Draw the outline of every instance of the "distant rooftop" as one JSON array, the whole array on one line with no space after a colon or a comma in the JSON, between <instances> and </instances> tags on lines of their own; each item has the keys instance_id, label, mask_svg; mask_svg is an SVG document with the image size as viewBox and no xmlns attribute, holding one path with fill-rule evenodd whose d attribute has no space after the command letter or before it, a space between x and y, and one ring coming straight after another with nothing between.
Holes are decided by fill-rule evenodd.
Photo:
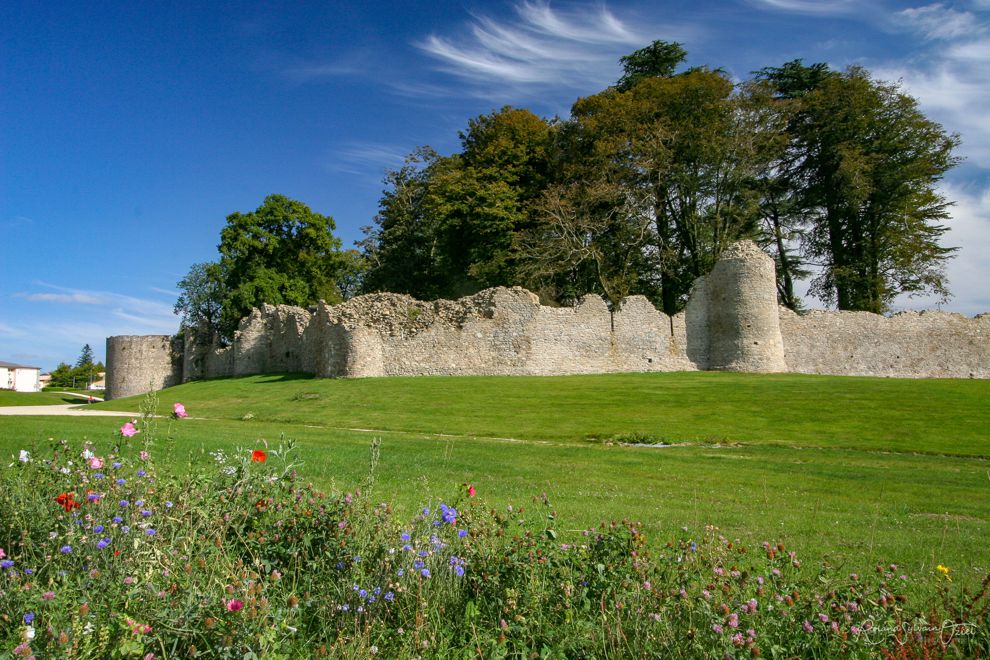
<instances>
[{"instance_id":1,"label":"distant rooftop","mask_svg":"<svg viewBox=\"0 0 990 660\"><path fill-rule=\"evenodd\" d=\"M36 369L40 369L40 367L31 366L19 364L12 363L4 361L0 361L0 368L9 368L7 369L15 368Z\"/></svg>"}]
</instances>

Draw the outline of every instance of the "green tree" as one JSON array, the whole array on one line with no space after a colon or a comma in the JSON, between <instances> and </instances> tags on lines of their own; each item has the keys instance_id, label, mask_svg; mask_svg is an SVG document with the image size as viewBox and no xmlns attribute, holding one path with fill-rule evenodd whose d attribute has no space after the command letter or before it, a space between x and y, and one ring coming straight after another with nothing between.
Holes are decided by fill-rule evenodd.
<instances>
[{"instance_id":1,"label":"green tree","mask_svg":"<svg viewBox=\"0 0 990 660\"><path fill-rule=\"evenodd\" d=\"M617 87L577 101L572 109L567 158L571 164L570 181L595 180L621 186L625 194L621 197L622 211L635 228L647 218L654 226L649 234L633 231L626 235L643 237L642 250L647 258L640 261L645 270L638 274L639 291L659 302L668 315L679 311L695 278L707 273L723 249L733 241L756 234L759 211L754 183L767 151L759 146L765 134L736 96L732 82L720 71L694 69L674 76L643 76L625 91Z\"/></svg>"},{"instance_id":2,"label":"green tree","mask_svg":"<svg viewBox=\"0 0 990 660\"><path fill-rule=\"evenodd\" d=\"M73 367L64 362L60 362L50 373L51 378L50 383L50 387L58 387L65 388L73 386Z\"/></svg>"},{"instance_id":3,"label":"green tree","mask_svg":"<svg viewBox=\"0 0 990 660\"><path fill-rule=\"evenodd\" d=\"M650 45L631 54L620 58L624 73L618 82L616 86L619 91L629 91L645 78L658 77L664 78L673 76L677 67L685 60L687 54L680 43L657 40Z\"/></svg>"},{"instance_id":4,"label":"green tree","mask_svg":"<svg viewBox=\"0 0 990 660\"><path fill-rule=\"evenodd\" d=\"M929 292L949 297L943 265L956 249L939 245L951 204L937 191L937 182L959 160L952 154L960 139L923 115L912 97L902 93L898 85L877 81L857 66L839 74L820 64L808 67L792 61L779 68L764 69L759 77L774 86L779 96L797 105L788 127L793 164L789 180L797 202L792 212L804 215L809 226L803 241L806 257L821 264L821 274L812 281L811 292L840 309L885 312L896 295Z\"/></svg>"},{"instance_id":5,"label":"green tree","mask_svg":"<svg viewBox=\"0 0 990 660\"><path fill-rule=\"evenodd\" d=\"M87 367L93 365L93 350L87 342L82 349L80 355L75 364L76 369L77 368Z\"/></svg>"},{"instance_id":6,"label":"green tree","mask_svg":"<svg viewBox=\"0 0 990 660\"><path fill-rule=\"evenodd\" d=\"M368 238L362 243L368 266L363 289L403 292L425 299L463 296L487 287L512 284L518 280L512 248L514 237L532 222L533 205L547 183L552 125L528 111L505 107L498 111L470 120L467 131L461 133L462 151L445 158L426 146L411 154L402 168L388 173L374 228L367 229Z\"/></svg>"},{"instance_id":7,"label":"green tree","mask_svg":"<svg viewBox=\"0 0 990 660\"><path fill-rule=\"evenodd\" d=\"M221 321L224 301L227 291L219 263L213 262L194 263L185 277L176 284L181 293L173 308L173 312L181 316L181 325L186 331L194 333L201 342L208 343L221 336Z\"/></svg>"},{"instance_id":8,"label":"green tree","mask_svg":"<svg viewBox=\"0 0 990 660\"><path fill-rule=\"evenodd\" d=\"M342 297L337 281L342 269L341 242L333 233L335 226L333 218L313 212L304 204L281 195L269 195L255 211L245 214L236 212L228 216L218 248L221 256L220 267L226 291L223 301L220 324L221 331L227 338L231 337L240 319L254 307L264 303L305 306L321 300L338 303Z\"/></svg>"}]
</instances>

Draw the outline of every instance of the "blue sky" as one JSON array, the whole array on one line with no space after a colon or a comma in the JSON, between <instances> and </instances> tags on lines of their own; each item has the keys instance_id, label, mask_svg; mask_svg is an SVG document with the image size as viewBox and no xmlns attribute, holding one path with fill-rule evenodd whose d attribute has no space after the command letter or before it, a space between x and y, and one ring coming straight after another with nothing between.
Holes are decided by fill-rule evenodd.
<instances>
[{"instance_id":1,"label":"blue sky","mask_svg":"<svg viewBox=\"0 0 990 660\"><path fill-rule=\"evenodd\" d=\"M839 67L860 63L884 80L900 80L928 115L962 136L965 162L943 181L943 190L956 204L946 243L963 247L948 268L954 299L942 308L971 315L990 308L990 0L941 3L839 0L624 0L612 2L391 2L221 3L167 2L87 3L8 0L0 4L0 359L52 369L59 361L73 362L86 342L102 360L107 335L173 333L179 325L171 310L177 294L175 285L195 262L214 260L220 230L230 212L254 210L268 193L283 193L335 218L345 247L359 239L376 212L383 174L417 146L427 144L446 154L458 148L457 132L473 117L509 104L547 116L565 116L574 99L599 91L620 77L619 57L658 39L684 43L690 64L721 67L741 81L754 70L798 58ZM932 307L933 300L904 299L897 309Z\"/></svg>"}]
</instances>

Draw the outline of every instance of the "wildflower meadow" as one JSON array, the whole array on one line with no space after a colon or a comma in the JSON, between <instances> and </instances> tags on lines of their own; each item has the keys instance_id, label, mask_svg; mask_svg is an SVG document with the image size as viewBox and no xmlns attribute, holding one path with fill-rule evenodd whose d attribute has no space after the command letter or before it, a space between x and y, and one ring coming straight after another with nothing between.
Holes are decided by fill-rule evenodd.
<instances>
[{"instance_id":1,"label":"wildflower meadow","mask_svg":"<svg viewBox=\"0 0 990 660\"><path fill-rule=\"evenodd\" d=\"M188 411L177 402L168 421L153 417L154 400L141 418L125 422L111 441L101 444L54 438L48 452L21 450L0 471L0 657L39 658L451 657L520 658L710 657L981 657L990 654L990 578L977 585L959 584L950 565L917 576L889 563L849 568L803 562L800 550L769 539L755 545L724 536L716 526L682 530L670 539L647 539L640 521L605 521L595 529L571 530L544 494L515 505L491 507L475 484L451 484L409 517L397 516L390 505L373 497L379 445L372 441L365 481L338 492L322 492L306 483L291 439L276 447L246 446L236 451L217 450L182 475L158 460L160 448L180 432Z\"/></svg>"}]
</instances>

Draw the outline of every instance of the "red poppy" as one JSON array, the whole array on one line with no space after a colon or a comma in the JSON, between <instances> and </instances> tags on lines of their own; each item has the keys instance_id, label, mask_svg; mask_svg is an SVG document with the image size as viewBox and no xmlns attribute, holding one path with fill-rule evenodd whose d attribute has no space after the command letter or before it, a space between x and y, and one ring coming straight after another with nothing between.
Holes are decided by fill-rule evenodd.
<instances>
[{"instance_id":1,"label":"red poppy","mask_svg":"<svg viewBox=\"0 0 990 660\"><path fill-rule=\"evenodd\" d=\"M475 487L473 484L468 486L468 496L470 497L474 497L476 493Z\"/></svg>"},{"instance_id":2,"label":"red poppy","mask_svg":"<svg viewBox=\"0 0 990 660\"><path fill-rule=\"evenodd\" d=\"M76 509L80 507L80 503L74 500L74 492L65 492L58 495L55 499L56 502L63 507L66 512L70 512L72 509Z\"/></svg>"},{"instance_id":3,"label":"red poppy","mask_svg":"<svg viewBox=\"0 0 990 660\"><path fill-rule=\"evenodd\" d=\"M261 463L265 461L267 457L266 453L261 450L254 450L252 453L252 461Z\"/></svg>"}]
</instances>

